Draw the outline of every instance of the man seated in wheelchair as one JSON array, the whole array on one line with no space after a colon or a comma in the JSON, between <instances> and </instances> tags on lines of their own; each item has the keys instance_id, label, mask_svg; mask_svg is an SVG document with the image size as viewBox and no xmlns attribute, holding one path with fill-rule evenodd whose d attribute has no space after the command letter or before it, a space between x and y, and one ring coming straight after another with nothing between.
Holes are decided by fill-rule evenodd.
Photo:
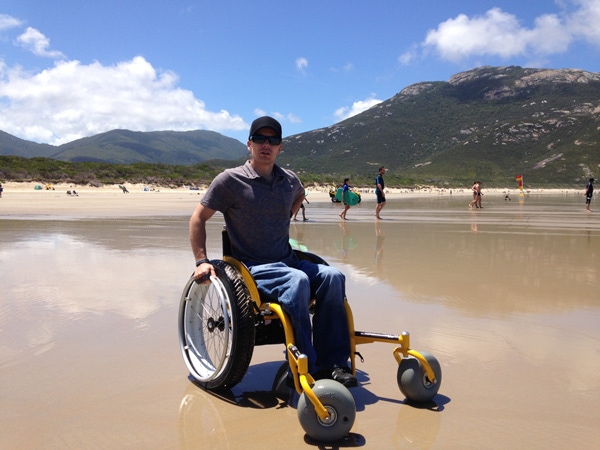
<instances>
[{"instance_id":1,"label":"man seated in wheelchair","mask_svg":"<svg viewBox=\"0 0 600 450\"><path fill-rule=\"evenodd\" d=\"M275 164L276 159L282 149L282 129L280 123L267 115L256 119L251 126L247 145L251 159L241 166L226 170L215 177L190 219L190 237L192 249L197 262L194 277L198 280L209 274L215 276L214 267L209 263L206 248L206 222L218 211L223 214L232 248L232 256L243 262L249 269L261 294L279 303L290 318L296 345L301 353L308 355L309 371L315 379L331 378L350 388L358 385L348 366L350 351L350 339L345 306L345 276L336 268L299 259L289 244L290 218L299 208L305 197L304 187L296 174ZM309 310L310 298L316 298L312 331Z\"/></svg>"}]
</instances>

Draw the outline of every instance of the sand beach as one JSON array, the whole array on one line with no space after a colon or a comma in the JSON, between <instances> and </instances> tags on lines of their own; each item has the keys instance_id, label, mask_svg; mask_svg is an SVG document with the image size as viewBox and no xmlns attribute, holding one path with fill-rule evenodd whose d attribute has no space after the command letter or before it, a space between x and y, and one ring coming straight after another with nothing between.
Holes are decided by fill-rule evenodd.
<instances>
[{"instance_id":1,"label":"sand beach","mask_svg":"<svg viewBox=\"0 0 600 450\"><path fill-rule=\"evenodd\" d=\"M360 386L351 390L357 406L356 421L347 440L326 446L308 439L298 422L294 396L285 400L272 391L273 378L283 359L283 348L276 346L257 347L244 381L230 391L216 394L202 390L190 381L178 344L177 317L181 292L195 263L188 244L187 222L203 191L127 185L127 195L117 185L100 188L55 185L53 190L34 190L34 184L5 183L0 205L0 382L3 386L0 405L0 447L13 449L92 448L330 448L351 447L412 449L485 448L594 448L600 439L600 295L600 210L594 197L591 214L585 214L583 190L530 191L520 198L518 190L484 190L483 210L468 210L470 191L390 192L380 222L374 219L375 196L366 191L360 204L350 209L347 221L339 221L340 204L331 203L326 188L310 190L305 221L292 222L289 233L294 243L322 256L346 274L348 297L358 330L392 333L410 331L412 347L435 354L443 370L442 386L431 404L420 407L408 403L397 387L392 345L368 344L359 349L365 361L357 363ZM216 215L209 229L209 255L219 257L222 220Z\"/></svg>"}]
</instances>

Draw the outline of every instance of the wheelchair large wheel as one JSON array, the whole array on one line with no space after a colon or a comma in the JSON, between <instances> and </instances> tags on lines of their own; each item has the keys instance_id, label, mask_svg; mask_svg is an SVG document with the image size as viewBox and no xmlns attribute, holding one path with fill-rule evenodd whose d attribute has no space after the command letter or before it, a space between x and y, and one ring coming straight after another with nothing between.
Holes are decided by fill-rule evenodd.
<instances>
[{"instance_id":1,"label":"wheelchair large wheel","mask_svg":"<svg viewBox=\"0 0 600 450\"><path fill-rule=\"evenodd\" d=\"M440 364L434 356L426 352L421 352L430 365L437 381L434 383L429 379L421 363L415 357L410 357L402 359L399 365L397 373L397 379L398 385L402 393L411 401L422 403L430 401L437 393L441 385L442 377Z\"/></svg>"},{"instance_id":2,"label":"wheelchair large wheel","mask_svg":"<svg viewBox=\"0 0 600 450\"><path fill-rule=\"evenodd\" d=\"M182 294L179 312L179 339L183 357L192 377L202 386L207 389L230 388L239 383L246 373L252 356L254 345L254 314L248 290L240 274L230 265L222 261L211 261L216 273L216 278L212 278L210 283L197 284L192 276L187 283Z\"/></svg>"},{"instance_id":3,"label":"wheelchair large wheel","mask_svg":"<svg viewBox=\"0 0 600 450\"><path fill-rule=\"evenodd\" d=\"M324 421L318 416L311 402L306 397L304 393L299 397L297 408L298 417L301 425L305 432L312 438L318 441L325 442L330 442L340 440L348 434L354 423L356 414L356 406L353 398L348 389L338 382L333 380L324 379L316 381L312 388L317 397L330 414L329 420Z\"/></svg>"}]
</instances>

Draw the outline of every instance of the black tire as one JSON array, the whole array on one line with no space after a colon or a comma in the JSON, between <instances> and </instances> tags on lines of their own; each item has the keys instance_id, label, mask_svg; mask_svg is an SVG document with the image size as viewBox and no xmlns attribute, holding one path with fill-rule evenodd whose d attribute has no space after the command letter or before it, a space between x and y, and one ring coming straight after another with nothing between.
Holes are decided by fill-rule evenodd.
<instances>
[{"instance_id":1,"label":"black tire","mask_svg":"<svg viewBox=\"0 0 600 450\"><path fill-rule=\"evenodd\" d=\"M290 397L290 393L293 388L291 387L292 379L288 377L289 365L288 361L284 361L280 366L277 371L273 381L272 390L277 396L282 397L286 399ZM290 385L288 385L288 378L289 378Z\"/></svg>"},{"instance_id":2,"label":"black tire","mask_svg":"<svg viewBox=\"0 0 600 450\"><path fill-rule=\"evenodd\" d=\"M420 403L424 403L432 400L439 390L442 379L442 374L440 364L434 356L426 352L421 352L433 370L436 380L434 384L429 379L422 364L415 358L411 356L407 358L402 359L399 365L397 373L397 382L401 391L409 400Z\"/></svg>"},{"instance_id":3,"label":"black tire","mask_svg":"<svg viewBox=\"0 0 600 450\"><path fill-rule=\"evenodd\" d=\"M212 278L210 283L197 284L192 276L187 283L182 294L179 312L179 335L180 345L184 360L192 376L198 384L207 389L231 388L241 381L247 370L253 353L254 343L254 314L249 292L240 274L231 266L223 261L216 260L211 261L216 273L216 278Z\"/></svg>"}]
</instances>

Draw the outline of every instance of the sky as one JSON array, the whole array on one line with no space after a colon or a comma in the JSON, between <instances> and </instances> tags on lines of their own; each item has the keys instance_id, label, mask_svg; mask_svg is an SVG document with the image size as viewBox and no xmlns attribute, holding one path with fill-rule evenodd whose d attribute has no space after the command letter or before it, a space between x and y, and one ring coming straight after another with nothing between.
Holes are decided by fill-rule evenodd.
<instances>
[{"instance_id":1,"label":"sky","mask_svg":"<svg viewBox=\"0 0 600 450\"><path fill-rule=\"evenodd\" d=\"M57 145L114 129L141 131L206 129L246 142L250 123L261 115L272 115L282 123L284 137L330 126L390 98L411 84L426 81L448 81L453 74L484 65L547 68L575 68L600 73L600 0L309 0L293 1L233 0L2 0L0 7L0 129L21 139Z\"/></svg>"}]
</instances>

